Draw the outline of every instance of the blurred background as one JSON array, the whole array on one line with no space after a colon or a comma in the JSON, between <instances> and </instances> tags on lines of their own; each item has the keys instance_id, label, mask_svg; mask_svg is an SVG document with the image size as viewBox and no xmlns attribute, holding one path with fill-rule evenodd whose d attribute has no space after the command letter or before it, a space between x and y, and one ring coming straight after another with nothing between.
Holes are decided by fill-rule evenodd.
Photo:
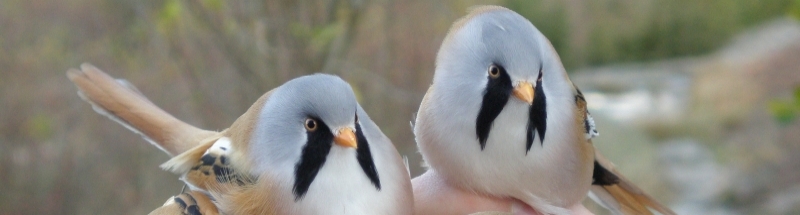
<instances>
[{"instance_id":1,"label":"blurred background","mask_svg":"<svg viewBox=\"0 0 800 215\"><path fill-rule=\"evenodd\" d=\"M800 118L800 47L800 0L536 0L461 1L393 0L350 0L233 2L218 0L109 0L0 0L0 188L0 214L144 214L162 204L169 196L179 193L182 187L176 176L157 168L169 157L123 127L92 111L88 104L79 99L64 72L87 61L116 77L128 79L155 103L177 117L205 129L225 129L263 93L292 78L318 72L335 73L351 83L365 109L411 163L413 176L423 172L409 123L432 79L436 52L450 25L473 5L494 4L506 6L531 20L552 42L575 83L584 91L601 135L593 143L633 181L681 214L800 214ZM607 213L589 201L585 204L598 214Z\"/></svg>"}]
</instances>

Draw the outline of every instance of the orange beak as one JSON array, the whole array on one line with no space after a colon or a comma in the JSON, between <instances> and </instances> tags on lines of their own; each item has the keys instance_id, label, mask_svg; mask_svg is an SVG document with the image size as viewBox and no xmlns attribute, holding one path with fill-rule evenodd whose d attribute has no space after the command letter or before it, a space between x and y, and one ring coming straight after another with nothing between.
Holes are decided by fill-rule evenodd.
<instances>
[{"instance_id":1,"label":"orange beak","mask_svg":"<svg viewBox=\"0 0 800 215\"><path fill-rule=\"evenodd\" d=\"M345 147L357 148L357 140L355 134L352 129L348 128L342 128L344 129L340 129L338 134L334 137L334 142L338 145Z\"/></svg>"},{"instance_id":2,"label":"orange beak","mask_svg":"<svg viewBox=\"0 0 800 215\"><path fill-rule=\"evenodd\" d=\"M519 99L529 104L529 105L532 104L533 98L534 100L534 95L533 88L531 84L527 82L521 82L518 86L513 89L513 95Z\"/></svg>"}]
</instances>

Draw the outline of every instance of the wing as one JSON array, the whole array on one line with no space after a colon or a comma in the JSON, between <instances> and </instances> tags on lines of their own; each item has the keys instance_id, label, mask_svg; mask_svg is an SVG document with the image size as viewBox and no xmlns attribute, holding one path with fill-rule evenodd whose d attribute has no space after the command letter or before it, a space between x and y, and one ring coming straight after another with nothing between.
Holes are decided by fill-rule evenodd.
<instances>
[{"instance_id":1,"label":"wing","mask_svg":"<svg viewBox=\"0 0 800 215\"><path fill-rule=\"evenodd\" d=\"M160 166L169 171L181 175L181 179L191 188L189 192L172 197L161 207L154 210L149 214L218 214L221 203L227 203L225 208L248 208L248 211L262 211L270 209L254 203L248 207L238 207L237 202L250 203L269 197L268 193L252 193L264 190L250 189L256 178L240 173L230 163L231 147L243 146L247 141L249 120L256 119L250 115L257 114L261 104L265 102L272 91L265 93L232 127L238 128L219 132L208 131L197 128L175 118L158 107L141 94L142 93L126 80L116 80L90 64L82 64L81 70L71 69L67 72L67 76L79 89L78 93L80 97L91 104L94 110L140 135L155 146L174 157ZM231 139L223 135L231 135L236 143L232 144Z\"/></svg>"},{"instance_id":2,"label":"wing","mask_svg":"<svg viewBox=\"0 0 800 215\"><path fill-rule=\"evenodd\" d=\"M652 214L648 208L650 208L664 215L674 215L674 212L645 193L634 184L617 171L612 163L595 150L595 158L592 185L589 196L596 202L610 211L615 214ZM599 136L593 119L587 110L586 101L579 89L575 86L576 93L575 100L579 114L583 116L579 123L583 124L587 140L591 145L591 138Z\"/></svg>"},{"instance_id":3,"label":"wing","mask_svg":"<svg viewBox=\"0 0 800 215\"><path fill-rule=\"evenodd\" d=\"M275 214L275 209L270 192L273 185L270 180L261 177L250 175L245 165L235 165L243 163L236 159L246 155L240 149L246 149L252 131L252 127L263 105L268 99L273 91L269 91L263 95L241 116L234 122L230 128L209 137L201 141L194 147L178 155L161 165L163 169L181 175L181 179L194 191L202 193L214 200L214 204L218 210L227 214Z\"/></svg>"},{"instance_id":4,"label":"wing","mask_svg":"<svg viewBox=\"0 0 800 215\"><path fill-rule=\"evenodd\" d=\"M192 191L180 194L169 198L164 205L156 209L149 213L151 215L218 215L219 213L212 200L205 194L195 191Z\"/></svg>"},{"instance_id":5,"label":"wing","mask_svg":"<svg viewBox=\"0 0 800 215\"><path fill-rule=\"evenodd\" d=\"M204 143L177 156L164 163L161 167L174 173L181 174L181 179L193 190L202 191L209 194L213 192L220 193L225 193L225 190L220 189L233 185L241 186L251 184L255 181L255 177L250 176L242 171L238 171L230 162L230 154L232 147L230 139L226 137L220 137L216 141Z\"/></svg>"},{"instance_id":6,"label":"wing","mask_svg":"<svg viewBox=\"0 0 800 215\"><path fill-rule=\"evenodd\" d=\"M81 98L91 104L94 110L102 115L106 116L138 134L151 143L171 156L179 154L197 145L203 140L216 134L217 132L202 130L177 119L158 107L145 97L134 87L124 80L115 80L110 76L88 63L81 64L81 70L71 69L67 71L67 76L79 89L78 93Z\"/></svg>"},{"instance_id":7,"label":"wing","mask_svg":"<svg viewBox=\"0 0 800 215\"><path fill-rule=\"evenodd\" d=\"M256 196L253 192L263 191L253 187L258 178L238 170L230 162L230 157L232 150L232 146L230 138L224 137L220 137L212 142L205 142L181 154L174 157L160 166L164 169L181 175L181 180L184 181L193 193L195 198L200 194L206 198L217 199L213 202L214 207L220 211L235 211L240 208L236 205L243 201L248 204L253 203L249 208L264 210L263 204L256 204L250 199L246 196ZM162 210L165 206L156 210Z\"/></svg>"},{"instance_id":8,"label":"wing","mask_svg":"<svg viewBox=\"0 0 800 215\"><path fill-rule=\"evenodd\" d=\"M277 186L269 180L262 177L253 176L237 169L230 163L231 147L236 147L231 145L230 138L222 137L212 144L203 144L173 158L161 167L174 172L181 170L185 170L181 178L191 189L212 197L217 208L227 214L278 214L271 191ZM190 163L194 165L186 165Z\"/></svg>"}]
</instances>

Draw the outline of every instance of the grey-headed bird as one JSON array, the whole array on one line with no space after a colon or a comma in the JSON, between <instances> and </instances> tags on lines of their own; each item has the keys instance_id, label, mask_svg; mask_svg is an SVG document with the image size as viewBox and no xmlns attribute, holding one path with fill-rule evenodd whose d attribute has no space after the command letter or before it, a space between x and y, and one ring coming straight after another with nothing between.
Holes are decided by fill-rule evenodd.
<instances>
[{"instance_id":1,"label":"grey-headed bird","mask_svg":"<svg viewBox=\"0 0 800 215\"><path fill-rule=\"evenodd\" d=\"M482 6L474 9L465 17L454 23L438 51L433 82L424 97L414 123L414 132L422 156L430 168L428 172L413 180L417 214L453 214L486 210L524 212L527 207L543 214L567 214L586 197L590 190L598 202L618 214L650 214L648 207L665 214L675 214L651 198L619 174L610 163L596 152L591 140L597 133L593 120L586 108L586 101L578 89L570 80L555 50L546 37L522 16L508 9L496 6ZM436 201L459 198L460 206L450 207Z\"/></svg>"},{"instance_id":2,"label":"grey-headed bird","mask_svg":"<svg viewBox=\"0 0 800 215\"><path fill-rule=\"evenodd\" d=\"M180 175L191 191L171 198L161 207L151 214L410 214L414 208L409 175L403 161L390 141L357 103L354 93L345 81L333 75L317 74L296 78L266 93L227 129L220 132L199 129L175 118L153 104L131 85L118 81L91 65L83 64L80 70L72 69L67 72L68 77L78 86L80 96L91 104L95 110L141 135L147 140L173 157L161 167Z\"/></svg>"}]
</instances>

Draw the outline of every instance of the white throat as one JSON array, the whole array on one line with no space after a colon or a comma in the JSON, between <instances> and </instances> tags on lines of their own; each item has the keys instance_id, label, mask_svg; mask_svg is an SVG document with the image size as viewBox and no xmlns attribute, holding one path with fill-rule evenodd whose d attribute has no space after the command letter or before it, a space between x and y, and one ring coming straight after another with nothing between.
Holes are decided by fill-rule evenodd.
<instances>
[{"instance_id":1,"label":"white throat","mask_svg":"<svg viewBox=\"0 0 800 215\"><path fill-rule=\"evenodd\" d=\"M356 158L356 149L346 148L334 145L331 149L325 163L319 171L305 195L295 202L293 198L287 198L285 203L292 204L290 214L374 214L389 213L387 205L391 205L391 199L387 199L391 195L385 195L373 185L360 166ZM291 193L292 183L283 183L288 185L282 187L284 193Z\"/></svg>"}]
</instances>

